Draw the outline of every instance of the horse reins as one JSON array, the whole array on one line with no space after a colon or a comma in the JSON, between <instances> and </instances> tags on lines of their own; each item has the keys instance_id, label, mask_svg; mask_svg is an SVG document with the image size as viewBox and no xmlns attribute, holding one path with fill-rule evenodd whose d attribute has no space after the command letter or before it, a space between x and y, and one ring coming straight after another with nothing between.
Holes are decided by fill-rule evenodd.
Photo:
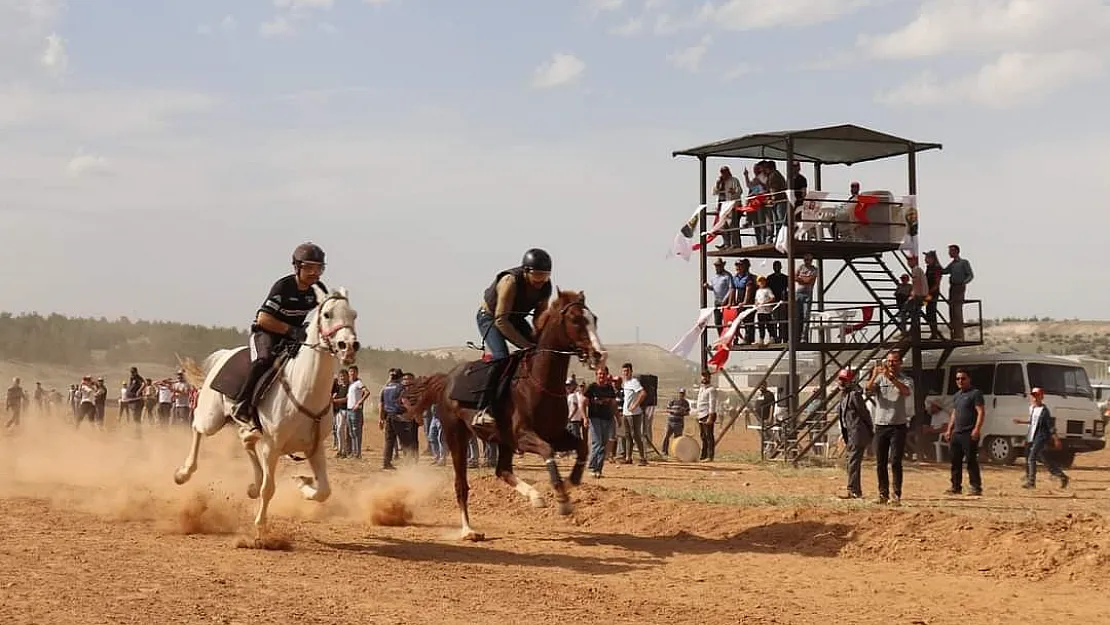
<instances>
[{"instance_id":1,"label":"horse reins","mask_svg":"<svg viewBox=\"0 0 1110 625\"><path fill-rule=\"evenodd\" d=\"M557 350L548 348L541 348L537 347L530 349L531 353L527 354L524 358L526 372L525 379L544 394L555 397L561 397L566 398L568 395L564 385L559 392L552 392L544 385L543 381L537 380L533 374L532 363L532 359L533 355L540 352L551 353L556 355L575 356L582 357L582 351ZM593 312L582 302L576 301L568 304L560 310L560 317L562 317L563 326L565 331L565 315L572 308L577 307L581 307L584 312Z\"/></svg>"},{"instance_id":2,"label":"horse reins","mask_svg":"<svg viewBox=\"0 0 1110 625\"><path fill-rule=\"evenodd\" d=\"M294 461L301 462L315 454L319 447L320 442L319 431L321 420L332 408L330 396L328 404L319 412L314 413L302 404L295 396L288 380L283 366L279 371L279 383L290 399L294 406L301 414L310 418L313 422L313 443L312 448L305 458L300 458L292 454L287 455ZM315 351L322 351L321 346L325 347L327 353L333 356L338 356L330 339L341 329L346 328L354 332L354 328L349 324L339 324L325 331L322 322L322 312L324 304L331 300L342 301L348 301L348 298L337 293L329 293L317 307L314 322L318 329L320 339L317 343L311 344L300 342L298 343Z\"/></svg>"}]
</instances>

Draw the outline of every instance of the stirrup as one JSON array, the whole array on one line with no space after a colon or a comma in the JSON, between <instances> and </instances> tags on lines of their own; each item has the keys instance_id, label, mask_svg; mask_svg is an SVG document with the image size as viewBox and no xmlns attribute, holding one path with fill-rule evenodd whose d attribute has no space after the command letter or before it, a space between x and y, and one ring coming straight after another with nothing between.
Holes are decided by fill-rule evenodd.
<instances>
[{"instance_id":1,"label":"stirrup","mask_svg":"<svg viewBox=\"0 0 1110 625\"><path fill-rule=\"evenodd\" d=\"M471 425L475 427L488 426L496 425L496 421L494 419L488 412L488 410L483 409L474 416L472 420Z\"/></svg>"}]
</instances>

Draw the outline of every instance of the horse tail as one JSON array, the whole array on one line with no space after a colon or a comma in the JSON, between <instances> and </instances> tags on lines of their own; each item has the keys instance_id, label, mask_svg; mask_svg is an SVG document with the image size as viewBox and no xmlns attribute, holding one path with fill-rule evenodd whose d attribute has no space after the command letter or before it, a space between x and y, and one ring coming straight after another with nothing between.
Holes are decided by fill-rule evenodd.
<instances>
[{"instance_id":1,"label":"horse tail","mask_svg":"<svg viewBox=\"0 0 1110 625\"><path fill-rule=\"evenodd\" d=\"M195 388L199 388L203 387L207 374L226 350L217 350L207 356L201 364L196 363L196 361L189 357L181 358L179 355L177 358L181 367L184 371L187 382Z\"/></svg>"},{"instance_id":2,"label":"horse tail","mask_svg":"<svg viewBox=\"0 0 1110 625\"><path fill-rule=\"evenodd\" d=\"M432 405L440 401L445 391L448 377L446 373L437 373L427 376L421 376L415 379L404 391L403 398L410 406L413 414L420 415Z\"/></svg>"}]
</instances>

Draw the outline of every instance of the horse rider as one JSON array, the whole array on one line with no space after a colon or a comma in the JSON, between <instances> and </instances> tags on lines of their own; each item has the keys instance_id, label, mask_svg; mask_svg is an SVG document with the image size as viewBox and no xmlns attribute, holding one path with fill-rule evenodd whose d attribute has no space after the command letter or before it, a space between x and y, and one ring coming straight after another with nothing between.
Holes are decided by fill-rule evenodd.
<instances>
[{"instance_id":1,"label":"horse rider","mask_svg":"<svg viewBox=\"0 0 1110 625\"><path fill-rule=\"evenodd\" d=\"M552 267L552 257L543 249L533 248L526 251L519 266L499 272L484 292L477 318L477 326L483 337L483 341L493 361L509 357L508 342L523 350L535 347L535 330L526 317L530 314L537 318L545 311L552 293L550 278ZM471 420L474 426L491 425L496 423L486 407Z\"/></svg>"},{"instance_id":2,"label":"horse rider","mask_svg":"<svg viewBox=\"0 0 1110 625\"><path fill-rule=\"evenodd\" d=\"M294 273L282 277L273 284L266 298L257 311L249 340L251 367L246 380L234 400L239 402L233 415L235 420L249 429L248 434L242 439L246 442L256 441L262 434L255 404L255 387L276 359L279 345L283 343L302 343L305 339L305 324L307 315L319 304L313 285L318 285L326 294L327 288L319 279L325 268L325 253L319 246L309 241L297 246L292 255Z\"/></svg>"}]
</instances>

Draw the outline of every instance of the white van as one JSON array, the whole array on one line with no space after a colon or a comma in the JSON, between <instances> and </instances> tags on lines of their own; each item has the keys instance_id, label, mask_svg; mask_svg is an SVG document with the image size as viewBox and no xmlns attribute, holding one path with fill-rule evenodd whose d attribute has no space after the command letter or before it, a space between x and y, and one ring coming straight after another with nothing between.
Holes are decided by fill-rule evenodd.
<instances>
[{"instance_id":1,"label":"white van","mask_svg":"<svg viewBox=\"0 0 1110 625\"><path fill-rule=\"evenodd\" d=\"M1014 418L1028 419L1029 388L1039 387L1044 390L1046 404L1051 411L1064 446L1061 451L1053 453L1065 467L1072 464L1076 453L1098 451L1105 447L1105 422L1095 400L1095 394L1084 369L1071 359L1047 355L1002 352L954 354L946 360L941 368L936 368L937 357L933 354L925 354L924 384L926 389L926 402L936 401L948 415L951 410L951 397L956 391L955 374L958 369L965 369L970 374L972 385L984 394L986 411L980 445L981 458L993 464L1011 464L1024 450L1027 426L1013 423Z\"/></svg>"},{"instance_id":2,"label":"white van","mask_svg":"<svg viewBox=\"0 0 1110 625\"><path fill-rule=\"evenodd\" d=\"M1110 401L1110 382L1099 380L1101 381L1092 381L1091 385L1095 395L1094 398L1100 410L1103 411L1104 416Z\"/></svg>"}]
</instances>

